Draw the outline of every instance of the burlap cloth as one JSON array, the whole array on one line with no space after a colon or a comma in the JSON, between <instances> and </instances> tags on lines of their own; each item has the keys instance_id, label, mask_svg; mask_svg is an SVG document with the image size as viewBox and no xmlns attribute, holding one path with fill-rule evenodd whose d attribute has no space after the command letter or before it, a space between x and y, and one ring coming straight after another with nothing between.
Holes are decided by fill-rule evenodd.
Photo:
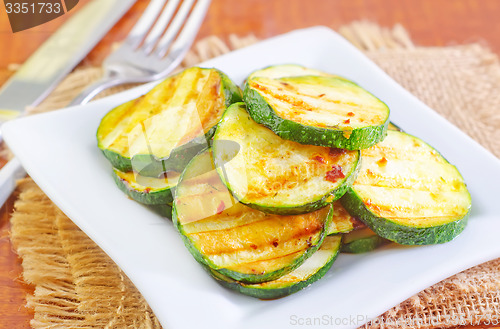
<instances>
[{"instance_id":1,"label":"burlap cloth","mask_svg":"<svg viewBox=\"0 0 500 329\"><path fill-rule=\"evenodd\" d=\"M22 259L23 281L35 287L33 295L27 296L27 306L34 309L34 318L31 322L32 328L160 328L160 324L139 292L113 261L65 216L29 178L19 182L19 195L12 218L11 238L17 252ZM399 26L389 30L367 23L357 23L340 28L340 32L363 51L403 86L475 139L496 155L500 157L500 66L497 56L480 44L473 44L438 48L418 47L413 44L404 29ZM448 328L460 325L498 325L500 310L500 258L465 271L443 281L408 299L365 327L373 328L394 328L398 327L417 328ZM67 77L45 102L33 111L46 111L63 107L85 86L102 75L100 68L86 67L78 70ZM188 66L233 49L242 47L257 41L253 36L241 38L232 35L226 43L215 36L199 41L182 64ZM370 296L376 304L376 296Z\"/></svg>"}]
</instances>

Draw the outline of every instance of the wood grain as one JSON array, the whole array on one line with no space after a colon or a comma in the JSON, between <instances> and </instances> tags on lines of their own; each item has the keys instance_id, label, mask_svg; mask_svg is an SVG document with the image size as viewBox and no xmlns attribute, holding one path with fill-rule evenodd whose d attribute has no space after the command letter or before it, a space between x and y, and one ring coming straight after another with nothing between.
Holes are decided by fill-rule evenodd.
<instances>
[{"instance_id":1,"label":"wood grain","mask_svg":"<svg viewBox=\"0 0 500 329\"><path fill-rule=\"evenodd\" d=\"M500 53L500 20L497 15L500 11L500 1L496 0L305 0L213 0L205 21L202 26L198 38L214 34L226 38L232 33L243 36L252 33L261 38L265 38L299 28L317 25L324 25L335 28L355 20L368 20L384 26L392 26L397 23L402 24L409 32L416 44L426 46L441 46L473 42L480 42L487 45L495 52ZM32 313L24 307L24 296L31 291L30 287L22 284L19 280L22 271L19 259L12 251L12 247L7 237L9 226L9 215L12 211L13 198L0 210L0 328L28 328ZM23 63L71 14L65 15L50 22L32 29L12 34L4 8L0 5L0 85L5 82L12 73L11 64ZM139 0L132 8L95 48L86 58L81 65L98 65L109 52L114 43L122 40L147 5L148 0ZM81 0L74 12L90 0Z\"/></svg>"},{"instance_id":2,"label":"wood grain","mask_svg":"<svg viewBox=\"0 0 500 329\"><path fill-rule=\"evenodd\" d=\"M206 19L199 34L199 38L213 34L226 37L231 33L242 35L252 33L261 38L265 38L295 29L316 25L325 25L335 28L354 20L368 20L386 26L392 26L399 22L408 29L413 40L418 44L426 46L438 46L479 41L490 46L496 53L500 52L500 20L498 16L500 9L500 1L496 0L310 0L306 1L300 0L213 0ZM21 63L69 17L71 13L48 23L31 29L13 34L10 29L5 11L0 10L0 44L9 46L0 51L0 83L3 83L10 74L7 68L10 63ZM85 63L93 65L101 62L114 42L121 41L147 4L148 0L139 0L136 4L87 57ZM79 7L90 0L81 0Z\"/></svg>"},{"instance_id":3,"label":"wood grain","mask_svg":"<svg viewBox=\"0 0 500 329\"><path fill-rule=\"evenodd\" d=\"M12 246L8 237L8 232L10 228L9 217L13 207L15 196L14 194L0 211L0 328L10 329L11 328L30 328L29 321L33 316L33 312L25 307L25 295L32 293L33 288L23 283L21 279L22 269L20 261L13 251Z\"/></svg>"}]
</instances>

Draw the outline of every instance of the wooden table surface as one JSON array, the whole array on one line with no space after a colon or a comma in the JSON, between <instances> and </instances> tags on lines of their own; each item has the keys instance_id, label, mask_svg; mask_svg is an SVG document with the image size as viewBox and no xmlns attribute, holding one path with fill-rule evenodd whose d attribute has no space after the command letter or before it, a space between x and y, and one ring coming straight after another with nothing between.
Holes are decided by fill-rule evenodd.
<instances>
[{"instance_id":1,"label":"wooden table surface","mask_svg":"<svg viewBox=\"0 0 500 329\"><path fill-rule=\"evenodd\" d=\"M403 24L416 44L426 46L441 46L474 42L480 42L487 45L496 53L500 53L500 1L496 0L294 0L213 0L206 18L201 28L198 38L214 34L226 39L231 32L241 36L253 33L261 39L299 28L317 25L324 25L335 28L355 20L366 20L390 27L397 23ZM9 220L14 197L0 210L0 328L28 328L32 313L24 305L24 296L33 290L20 281L21 269L20 261L12 251L12 247L8 238ZM22 64L73 12L37 27L13 34L10 28L4 7L0 5L0 85L4 83L12 73L12 64ZM122 40L147 5L148 0L139 0L132 8L84 60L85 64L98 65L106 55L114 42ZM81 0L74 11L75 12L90 0Z\"/></svg>"}]
</instances>

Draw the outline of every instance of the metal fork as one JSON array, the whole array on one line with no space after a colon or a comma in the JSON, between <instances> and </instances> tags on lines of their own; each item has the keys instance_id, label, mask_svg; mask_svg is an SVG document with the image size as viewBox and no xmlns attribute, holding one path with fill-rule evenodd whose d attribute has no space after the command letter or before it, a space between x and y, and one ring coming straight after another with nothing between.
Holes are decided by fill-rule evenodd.
<instances>
[{"instance_id":1,"label":"metal fork","mask_svg":"<svg viewBox=\"0 0 500 329\"><path fill-rule=\"evenodd\" d=\"M87 88L69 104L71 105L86 104L99 93L111 87L128 83L145 83L166 77L170 73L179 65L194 40L210 4L210 0L183 0L179 6L180 0L152 0L121 46L103 61L104 75L102 79Z\"/></svg>"}]
</instances>

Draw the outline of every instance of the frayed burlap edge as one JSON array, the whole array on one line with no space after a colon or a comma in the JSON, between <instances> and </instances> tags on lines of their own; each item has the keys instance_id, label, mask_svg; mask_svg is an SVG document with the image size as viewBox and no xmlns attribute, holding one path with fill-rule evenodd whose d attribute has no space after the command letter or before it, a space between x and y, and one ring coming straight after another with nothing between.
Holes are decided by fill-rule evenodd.
<instances>
[{"instance_id":1,"label":"frayed burlap edge","mask_svg":"<svg viewBox=\"0 0 500 329\"><path fill-rule=\"evenodd\" d=\"M27 296L27 305L34 309L34 318L31 322L32 328L159 328L160 324L139 292L107 255L62 213L35 184L30 178L19 181L19 197L15 204L15 211L11 219L12 226L11 237L15 249L22 260L24 281L34 286L35 290L33 296Z\"/></svg>"},{"instance_id":2,"label":"frayed burlap edge","mask_svg":"<svg viewBox=\"0 0 500 329\"><path fill-rule=\"evenodd\" d=\"M19 255L23 261L23 279L35 287L34 296L27 296L28 306L34 309L34 318L31 323L34 328L155 328L161 327L141 295L115 264L52 203L31 180L25 179L19 185L20 194L12 219L12 240ZM500 157L500 120L499 113L500 67L497 57L484 47L476 44L443 48L424 48L415 46L404 28L397 26L390 30L365 22L357 22L339 29L341 34L362 50L407 89L451 121L495 154ZM500 258L465 271L441 282L412 297L365 326L367 328L450 328L461 325L491 324L500 313ZM62 108L86 86L103 75L100 68L86 67L71 73L39 107L30 110L34 113ZM214 36L199 41L183 61L183 68L237 48L254 43L258 40L252 35L245 38L230 36L227 43ZM111 89L101 96L112 94L131 86Z\"/></svg>"}]
</instances>

